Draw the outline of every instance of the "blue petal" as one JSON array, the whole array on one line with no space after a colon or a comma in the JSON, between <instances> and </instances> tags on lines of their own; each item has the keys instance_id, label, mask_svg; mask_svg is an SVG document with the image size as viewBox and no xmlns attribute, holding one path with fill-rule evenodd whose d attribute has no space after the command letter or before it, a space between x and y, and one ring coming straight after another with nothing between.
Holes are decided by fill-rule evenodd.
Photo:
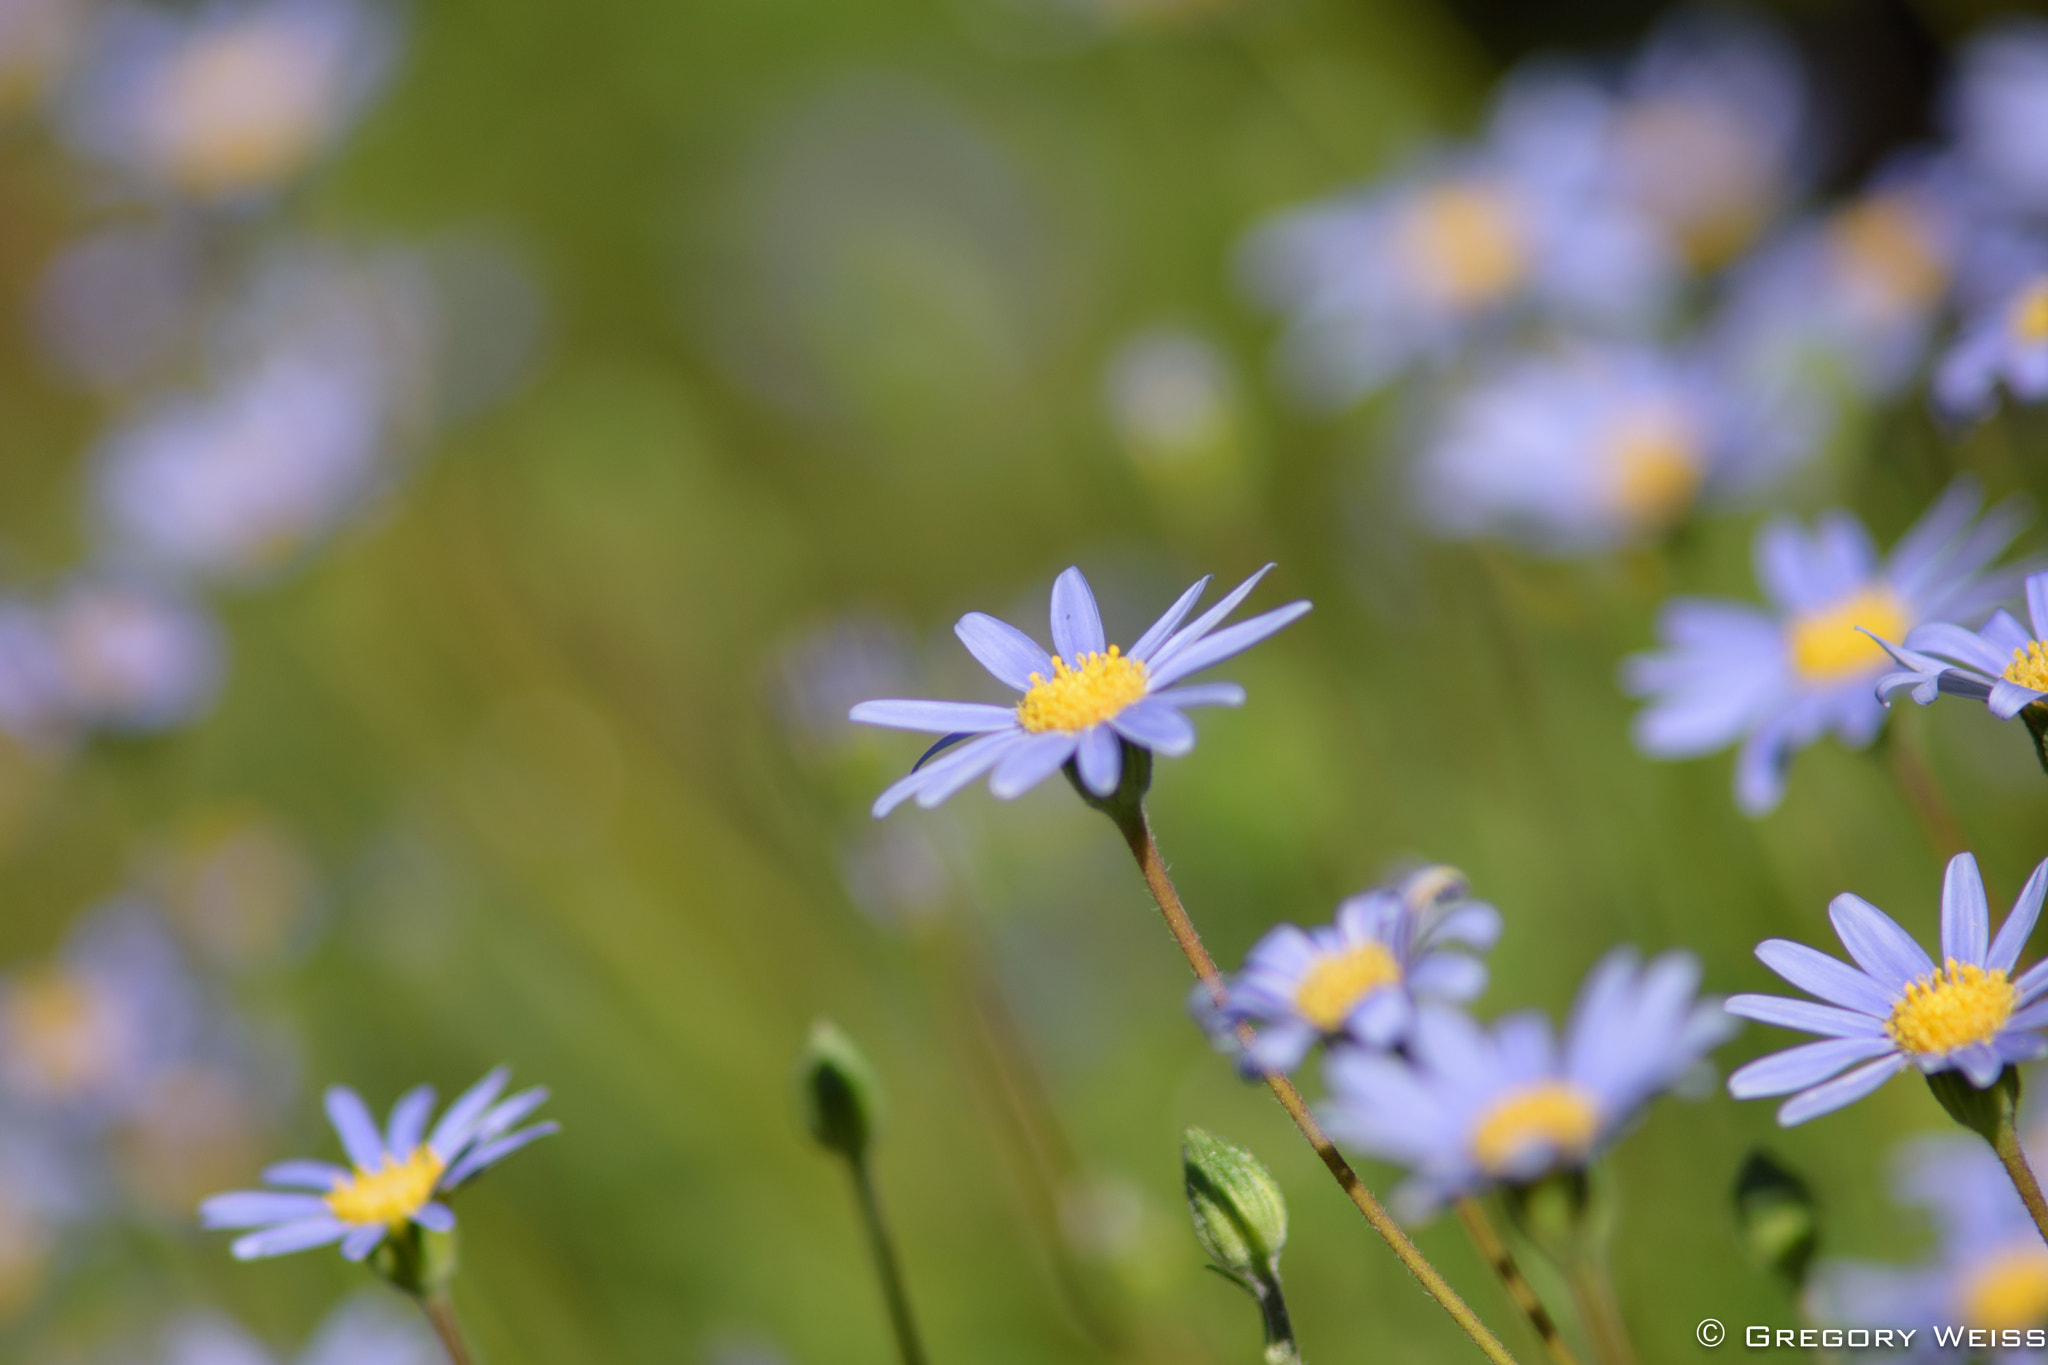
<instances>
[{"instance_id":1,"label":"blue petal","mask_svg":"<svg viewBox=\"0 0 2048 1365\"><path fill-rule=\"evenodd\" d=\"M1078 667L1080 655L1104 652L1107 643L1095 598L1079 567L1070 567L1059 576L1053 587L1051 602L1051 630L1056 651L1069 665Z\"/></svg>"},{"instance_id":2,"label":"blue petal","mask_svg":"<svg viewBox=\"0 0 2048 1365\"><path fill-rule=\"evenodd\" d=\"M1883 1025L1878 1019L1835 1007L1781 997L1757 994L1740 994L1728 998L1722 1006L1729 1014L1783 1027L1834 1037L1868 1037L1883 1035Z\"/></svg>"},{"instance_id":3,"label":"blue petal","mask_svg":"<svg viewBox=\"0 0 2048 1365\"><path fill-rule=\"evenodd\" d=\"M999 799L1010 800L1030 789L1057 770L1073 755L1077 743L1076 736L1066 732L1052 732L1028 736L1016 743L996 765L991 777L990 791Z\"/></svg>"},{"instance_id":4,"label":"blue petal","mask_svg":"<svg viewBox=\"0 0 2048 1365\"><path fill-rule=\"evenodd\" d=\"M1814 1085L1850 1066L1896 1050L1888 1038L1842 1038L1804 1044L1760 1058L1736 1070L1727 1081L1728 1092L1737 1099L1749 1099L1788 1093Z\"/></svg>"},{"instance_id":5,"label":"blue petal","mask_svg":"<svg viewBox=\"0 0 2048 1365\"><path fill-rule=\"evenodd\" d=\"M1987 701L1989 708L1998 719L2007 720L2016 716L2029 705L2041 700L2044 694L2039 691L2000 678L1993 682Z\"/></svg>"},{"instance_id":6,"label":"blue petal","mask_svg":"<svg viewBox=\"0 0 2048 1365\"><path fill-rule=\"evenodd\" d=\"M1128 652L1129 657L1147 662L1171 634L1174 629L1192 608L1212 578L1206 574L1184 593L1132 646Z\"/></svg>"},{"instance_id":7,"label":"blue petal","mask_svg":"<svg viewBox=\"0 0 2048 1365\"><path fill-rule=\"evenodd\" d=\"M1014 727L1017 722L1017 711L1012 707L975 703L940 701L887 699L863 702L850 709L849 718L857 723L935 733L984 733Z\"/></svg>"},{"instance_id":8,"label":"blue petal","mask_svg":"<svg viewBox=\"0 0 2048 1365\"><path fill-rule=\"evenodd\" d=\"M2019 894L2012 910L1991 946L1985 964L1988 968L2002 970L2011 974L2037 922L2043 903L2044 893L2048 893L2048 860L2035 868Z\"/></svg>"},{"instance_id":9,"label":"blue petal","mask_svg":"<svg viewBox=\"0 0 2048 1365\"><path fill-rule=\"evenodd\" d=\"M1121 775L1121 743L1116 733L1107 725L1098 725L1083 733L1078 743L1077 766L1084 786L1098 797L1108 797L1116 791Z\"/></svg>"},{"instance_id":10,"label":"blue petal","mask_svg":"<svg viewBox=\"0 0 2048 1365\"><path fill-rule=\"evenodd\" d=\"M270 1184L324 1191L329 1191L349 1178L349 1171L330 1163L308 1160L290 1160L274 1164L263 1171L263 1179Z\"/></svg>"},{"instance_id":11,"label":"blue petal","mask_svg":"<svg viewBox=\"0 0 2048 1365\"><path fill-rule=\"evenodd\" d=\"M1962 1072L1977 1089L1985 1089L1997 1080L2005 1064L1995 1049L1985 1043L1978 1043L1954 1051L1948 1058L1950 1066Z\"/></svg>"},{"instance_id":12,"label":"blue petal","mask_svg":"<svg viewBox=\"0 0 2048 1365\"><path fill-rule=\"evenodd\" d=\"M477 1147L452 1166L440 1183L441 1190L452 1190L487 1168L534 1141L559 1131L559 1124L549 1121L525 1128Z\"/></svg>"},{"instance_id":13,"label":"blue petal","mask_svg":"<svg viewBox=\"0 0 2048 1365\"><path fill-rule=\"evenodd\" d=\"M453 1230L456 1224L454 1212L446 1205L438 1202L428 1202L415 1212L411 1220L430 1230L445 1233Z\"/></svg>"},{"instance_id":14,"label":"blue petal","mask_svg":"<svg viewBox=\"0 0 2048 1365\"><path fill-rule=\"evenodd\" d=\"M1881 986L1895 997L1908 983L1930 974L1937 968L1927 954L1898 923L1859 896L1845 892L1830 902L1829 915L1835 930L1853 959Z\"/></svg>"},{"instance_id":15,"label":"blue petal","mask_svg":"<svg viewBox=\"0 0 2048 1365\"><path fill-rule=\"evenodd\" d=\"M880 795L872 807L874 818L881 818L906 799L917 797L920 804L928 807L965 785L1004 757L1011 747L1026 737L1021 729L1013 729L1006 732L979 735L933 762L899 780ZM936 789L939 795L926 799Z\"/></svg>"},{"instance_id":16,"label":"blue petal","mask_svg":"<svg viewBox=\"0 0 2048 1365\"><path fill-rule=\"evenodd\" d=\"M1247 695L1241 685L1225 682L1211 682L1173 688L1152 693L1156 698L1179 707L1199 705L1242 706Z\"/></svg>"},{"instance_id":17,"label":"blue petal","mask_svg":"<svg viewBox=\"0 0 2048 1365\"><path fill-rule=\"evenodd\" d=\"M511 1128L534 1111L549 1098L550 1093L546 1087L536 1086L511 1097L493 1106L479 1122L471 1138L472 1143L488 1141Z\"/></svg>"},{"instance_id":18,"label":"blue petal","mask_svg":"<svg viewBox=\"0 0 2048 1365\"><path fill-rule=\"evenodd\" d=\"M352 1227L342 1239L341 1254L350 1261L360 1262L368 1257L382 1242L389 1231L382 1223Z\"/></svg>"},{"instance_id":19,"label":"blue petal","mask_svg":"<svg viewBox=\"0 0 2048 1365\"><path fill-rule=\"evenodd\" d=\"M1779 1108L1777 1118L1780 1126L1791 1127L1845 1106L1873 1092L1908 1064L1904 1055L1894 1054L1877 1060L1798 1095Z\"/></svg>"},{"instance_id":20,"label":"blue petal","mask_svg":"<svg viewBox=\"0 0 2048 1365\"><path fill-rule=\"evenodd\" d=\"M429 1139L429 1145L443 1161L450 1160L470 1141L481 1118L497 1099L509 1080L509 1068L501 1066L490 1071L454 1102L435 1126Z\"/></svg>"},{"instance_id":21,"label":"blue petal","mask_svg":"<svg viewBox=\"0 0 2048 1365\"><path fill-rule=\"evenodd\" d=\"M384 1154L380 1132L367 1107L357 1093L344 1086L329 1087L325 1095L325 1110L340 1139L351 1163L360 1170L373 1170L382 1165Z\"/></svg>"},{"instance_id":22,"label":"blue petal","mask_svg":"<svg viewBox=\"0 0 2048 1365\"><path fill-rule=\"evenodd\" d=\"M2048 640L2048 572L2029 574L2025 582L2025 593L2028 606L2032 637L2037 640Z\"/></svg>"},{"instance_id":23,"label":"blue petal","mask_svg":"<svg viewBox=\"0 0 2048 1365\"><path fill-rule=\"evenodd\" d=\"M1125 738L1140 746L1166 756L1180 756L1191 750L1196 742L1195 727L1172 704L1157 697L1146 697L1125 708L1111 720L1110 725Z\"/></svg>"},{"instance_id":24,"label":"blue petal","mask_svg":"<svg viewBox=\"0 0 2048 1365\"><path fill-rule=\"evenodd\" d=\"M280 1225L328 1213L326 1201L319 1195L258 1191L238 1191L210 1197L199 1207L202 1226L212 1229L243 1228Z\"/></svg>"},{"instance_id":25,"label":"blue petal","mask_svg":"<svg viewBox=\"0 0 2048 1365\"><path fill-rule=\"evenodd\" d=\"M418 1147L424 1135L427 1120L434 1106L435 1092L431 1086L421 1085L403 1096L394 1107L388 1121L386 1133L388 1150L396 1156L404 1157Z\"/></svg>"},{"instance_id":26,"label":"blue petal","mask_svg":"<svg viewBox=\"0 0 2048 1365\"><path fill-rule=\"evenodd\" d=\"M1942 896L1942 958L1980 967L1984 966L1989 937L1988 906L1980 872L1973 854L1963 852L1954 856L1947 865Z\"/></svg>"},{"instance_id":27,"label":"blue petal","mask_svg":"<svg viewBox=\"0 0 2048 1365\"><path fill-rule=\"evenodd\" d=\"M1163 687L1243 651L1306 614L1313 605L1306 601L1298 601L1229 627L1175 653L1149 674L1153 687Z\"/></svg>"},{"instance_id":28,"label":"blue petal","mask_svg":"<svg viewBox=\"0 0 2048 1365\"><path fill-rule=\"evenodd\" d=\"M348 1232L347 1226L330 1215L323 1215L256 1232L238 1239L232 1244L231 1253L239 1261L286 1254L340 1241Z\"/></svg>"},{"instance_id":29,"label":"blue petal","mask_svg":"<svg viewBox=\"0 0 2048 1365\"><path fill-rule=\"evenodd\" d=\"M1021 692L1032 687L1031 676L1050 677L1054 672L1050 657L1040 645L1019 629L984 613L971 612L956 622L955 633L974 658L998 680Z\"/></svg>"},{"instance_id":30,"label":"blue petal","mask_svg":"<svg viewBox=\"0 0 2048 1365\"><path fill-rule=\"evenodd\" d=\"M1864 1013L1882 1016L1889 1014L1896 993L1887 991L1862 972L1808 946L1787 940L1773 939L1759 944L1755 951L1758 958L1788 982L1823 1000Z\"/></svg>"},{"instance_id":31,"label":"blue petal","mask_svg":"<svg viewBox=\"0 0 2048 1365\"><path fill-rule=\"evenodd\" d=\"M1275 565L1268 563L1241 583L1194 622L1159 646L1147 662L1154 670L1168 663L1178 653L1202 639L1235 609Z\"/></svg>"}]
</instances>

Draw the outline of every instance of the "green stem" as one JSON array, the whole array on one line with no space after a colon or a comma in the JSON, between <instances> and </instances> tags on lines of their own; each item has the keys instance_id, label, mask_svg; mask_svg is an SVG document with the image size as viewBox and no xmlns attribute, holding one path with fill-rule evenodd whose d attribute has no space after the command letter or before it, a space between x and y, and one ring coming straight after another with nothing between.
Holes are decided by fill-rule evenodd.
<instances>
[{"instance_id":1,"label":"green stem","mask_svg":"<svg viewBox=\"0 0 2048 1365\"><path fill-rule=\"evenodd\" d=\"M867 1160L863 1158L849 1162L857 1198L868 1233L889 1316L903 1365L929 1365L911 1311L906 1287Z\"/></svg>"},{"instance_id":2,"label":"green stem","mask_svg":"<svg viewBox=\"0 0 2048 1365\"><path fill-rule=\"evenodd\" d=\"M417 1298L422 1310L447 1353L453 1365L473 1365L474 1357L468 1346L454 1310L451 1298L445 1288Z\"/></svg>"},{"instance_id":3,"label":"green stem","mask_svg":"<svg viewBox=\"0 0 2048 1365\"><path fill-rule=\"evenodd\" d=\"M2048 1202L2026 1156L2018 1129L2010 1112L2002 1115L1992 1140L1992 1145L2044 1239L2048 1241Z\"/></svg>"},{"instance_id":4,"label":"green stem","mask_svg":"<svg viewBox=\"0 0 2048 1365\"><path fill-rule=\"evenodd\" d=\"M1302 1365L1283 1294L1276 1281L1255 1293L1261 1310L1265 1334L1263 1365Z\"/></svg>"},{"instance_id":5,"label":"green stem","mask_svg":"<svg viewBox=\"0 0 2048 1365\"><path fill-rule=\"evenodd\" d=\"M1326 1137L1289 1079L1270 1073L1265 1078L1270 1089L1355 1206L1413 1276L1495 1365L1516 1365L1512 1355L1405 1234ZM1173 936L1194 971L1219 1005L1228 995L1222 977L1181 902L1149 826L1141 799L1093 802L1117 823ZM1250 1031L1248 1024L1240 1031L1248 1042Z\"/></svg>"},{"instance_id":6,"label":"green stem","mask_svg":"<svg viewBox=\"0 0 2048 1365\"><path fill-rule=\"evenodd\" d=\"M1501 1280L1511 1300L1528 1321L1555 1365L1580 1365L1556 1323L1521 1270L1508 1247L1477 1200L1469 1196L1456 1201L1457 1212L1476 1248Z\"/></svg>"},{"instance_id":7,"label":"green stem","mask_svg":"<svg viewBox=\"0 0 2048 1365\"><path fill-rule=\"evenodd\" d=\"M1907 803L1928 842L1945 861L1967 848L1961 828L1931 771L1909 738L1895 735L1889 746L1894 776Z\"/></svg>"},{"instance_id":8,"label":"green stem","mask_svg":"<svg viewBox=\"0 0 2048 1365\"><path fill-rule=\"evenodd\" d=\"M1581 1254L1573 1259L1567 1271L1574 1299L1598 1357L1606 1365L1635 1365L1636 1356L1625 1325L1621 1317L1609 1274L1604 1264L1589 1254Z\"/></svg>"}]
</instances>

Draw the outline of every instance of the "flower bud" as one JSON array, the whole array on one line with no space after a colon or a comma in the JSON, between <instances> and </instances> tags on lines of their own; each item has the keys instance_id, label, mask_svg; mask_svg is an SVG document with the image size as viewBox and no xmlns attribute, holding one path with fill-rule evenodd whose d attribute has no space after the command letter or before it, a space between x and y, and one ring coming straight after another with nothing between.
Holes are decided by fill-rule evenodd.
<instances>
[{"instance_id":1,"label":"flower bud","mask_svg":"<svg viewBox=\"0 0 2048 1365\"><path fill-rule=\"evenodd\" d=\"M1282 1191L1258 1158L1199 1127L1189 1127L1183 1136L1183 1156L1185 1191L1196 1236L1220 1270L1257 1292L1257 1285L1277 1279L1278 1258L1287 1236L1287 1212Z\"/></svg>"},{"instance_id":2,"label":"flower bud","mask_svg":"<svg viewBox=\"0 0 2048 1365\"><path fill-rule=\"evenodd\" d=\"M799 1081L807 1128L821 1146L857 1162L863 1159L883 1106L879 1084L864 1054L846 1033L829 1021L819 1020L812 1028L800 1059Z\"/></svg>"},{"instance_id":3,"label":"flower bud","mask_svg":"<svg viewBox=\"0 0 2048 1365\"><path fill-rule=\"evenodd\" d=\"M1802 1287L1819 1239L1819 1219L1814 1197L1805 1179L1760 1149L1750 1152L1738 1176L1733 1193L1741 1236L1754 1264L1779 1275L1796 1288Z\"/></svg>"}]
</instances>

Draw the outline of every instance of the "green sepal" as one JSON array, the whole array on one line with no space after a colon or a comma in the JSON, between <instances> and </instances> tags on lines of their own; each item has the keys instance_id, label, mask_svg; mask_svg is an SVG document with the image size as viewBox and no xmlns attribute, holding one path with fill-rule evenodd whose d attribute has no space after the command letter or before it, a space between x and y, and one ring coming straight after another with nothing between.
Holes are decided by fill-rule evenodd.
<instances>
[{"instance_id":1,"label":"green sepal","mask_svg":"<svg viewBox=\"0 0 2048 1365\"><path fill-rule=\"evenodd\" d=\"M1153 771L1153 755L1151 751L1119 737L1121 749L1121 770L1118 788L1108 797L1096 796L1081 779L1076 759L1070 758L1061 768L1069 782L1087 805L1106 814L1122 828L1140 816L1143 800L1148 793Z\"/></svg>"},{"instance_id":2,"label":"green sepal","mask_svg":"<svg viewBox=\"0 0 2048 1365\"><path fill-rule=\"evenodd\" d=\"M445 1290L458 1269L459 1251L457 1231L436 1232L409 1221L402 1230L388 1235L366 1260L371 1270L396 1288L416 1298L426 1298Z\"/></svg>"},{"instance_id":3,"label":"green sepal","mask_svg":"<svg viewBox=\"0 0 2048 1365\"><path fill-rule=\"evenodd\" d=\"M855 1162L862 1160L882 1117L883 1098L879 1081L864 1053L841 1028L823 1018L814 1023L799 1059L798 1089L807 1129L818 1144Z\"/></svg>"},{"instance_id":4,"label":"green sepal","mask_svg":"<svg viewBox=\"0 0 2048 1365\"><path fill-rule=\"evenodd\" d=\"M1995 1146L1999 1143L2001 1131L2013 1123L2019 1104L2020 1080L2017 1068L2007 1065L1991 1086L1979 1090L1961 1071L1952 1068L1928 1074L1926 1078L1930 1091L1948 1114L1960 1125L1978 1134Z\"/></svg>"}]
</instances>

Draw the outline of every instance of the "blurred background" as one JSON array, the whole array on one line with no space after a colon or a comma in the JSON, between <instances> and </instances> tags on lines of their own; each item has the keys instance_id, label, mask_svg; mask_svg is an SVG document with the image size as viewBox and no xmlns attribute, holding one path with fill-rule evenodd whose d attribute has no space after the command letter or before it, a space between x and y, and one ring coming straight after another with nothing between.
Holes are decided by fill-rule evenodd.
<instances>
[{"instance_id":1,"label":"blurred background","mask_svg":"<svg viewBox=\"0 0 2048 1365\"><path fill-rule=\"evenodd\" d=\"M1774 988L1750 948L1773 933L1827 944L1826 901L1851 888L1931 936L1943 858L1893 776L1900 747L1933 773L2003 907L2048 846L2048 787L2021 730L1961 704L1901 709L1871 753L1824 741L1797 756L1775 812L1738 811L1728 755L1659 763L1636 751L1617 671L1674 592L1755 599L1749 539L1769 511L1851 507L1887 545L1961 472L1997 495L2048 496L2041 413L1944 423L1924 380L1957 323L2042 264L2044 39L1990 3L1800 0L1739 12L1500 0L752 0L752 4L0 0L0 1356L42 1364L432 1361L397 1299L329 1251L238 1266L193 1209L287 1155L334 1155L318 1092L346 1081L380 1108L422 1079L449 1097L497 1062L550 1089L562 1130L463 1195L460 1306L490 1361L857 1365L894 1358L842 1170L802 1139L790 1067L812 1018L834 1016L867 1046L893 1098L878 1170L934 1359L995 1364L1249 1360L1254 1316L1203 1264L1180 1201L1179 1133L1197 1122L1261 1154L1290 1193L1289 1301L1310 1360L1464 1359L1470 1348L1357 1219L1263 1089L1243 1087L1185 1016L1187 974L1112 829L1055 781L1006 806L979 789L876 823L867 808L921 745L844 721L858 699L996 695L950 634L961 612L986 609L1042 636L1052 577L1079 562L1128 642L1194 577L1280 565L1250 608L1311 597L1310 617L1223 671L1252 694L1156 776L1152 814L1191 910L1226 968L1276 921L1323 922L1340 899L1415 857L1458 864L1507 920L1481 1011L1564 1006L1612 943L1696 950L1712 991ZM1664 1101L1613 1159L1620 1294L1646 1360L1690 1358L1698 1319L1792 1323L1787 1291L1742 1257L1728 1191L1758 1144L1814 1181L1828 1249L1910 1259L1929 1237L1885 1192L1893 1143L1946 1122L1921 1085L1899 1081L1848 1112L1781 1134L1766 1104ZM1526 370L1626 351L1599 374L1652 369L1714 427L1581 516L1532 502L1473 403L1576 383ZM1537 1348L1453 1225L1419 1240L1525 1359ZM1788 1040L1754 1025L1720 1056L1724 1067Z\"/></svg>"}]
</instances>

